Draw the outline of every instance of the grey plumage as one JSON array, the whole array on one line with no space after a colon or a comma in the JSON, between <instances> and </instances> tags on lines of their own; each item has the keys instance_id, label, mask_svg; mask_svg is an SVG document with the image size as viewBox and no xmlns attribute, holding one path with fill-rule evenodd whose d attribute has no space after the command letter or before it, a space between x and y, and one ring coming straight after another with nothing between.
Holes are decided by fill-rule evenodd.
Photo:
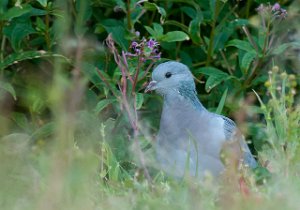
<instances>
[{"instance_id":1,"label":"grey plumage","mask_svg":"<svg viewBox=\"0 0 300 210\"><path fill-rule=\"evenodd\" d=\"M220 157L220 153L224 144L231 141L237 141L242 154L241 160L244 164L254 168L257 164L250 151L244 139L239 133L237 128L234 122L228 118L208 111L201 103L198 99L192 74L186 65L174 61L170 61L161 64L156 67L152 74L152 80L145 91L154 90L164 97L163 110L161 116L160 127L157 136L156 146L157 160L161 169L176 177L182 177L186 171L193 176L203 177L208 172L217 177L224 169L224 165Z\"/></svg>"}]
</instances>

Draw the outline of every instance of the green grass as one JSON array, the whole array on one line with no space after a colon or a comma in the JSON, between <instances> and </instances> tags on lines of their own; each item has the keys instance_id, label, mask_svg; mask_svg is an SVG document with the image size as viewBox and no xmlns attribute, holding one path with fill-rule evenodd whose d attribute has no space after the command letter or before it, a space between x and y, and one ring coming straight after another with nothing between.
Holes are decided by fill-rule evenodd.
<instances>
[{"instance_id":1,"label":"green grass","mask_svg":"<svg viewBox=\"0 0 300 210\"><path fill-rule=\"evenodd\" d=\"M0 194L0 209L207 209L297 209L300 204L300 181L299 177L300 169L299 131L300 107L294 101L294 91L290 81L294 77L281 73L271 72L269 83L267 83L269 99L264 105L262 101L260 107L255 110L263 115L262 128L265 132L265 141L267 142L259 152L258 156L261 163L269 162L267 167L272 173L270 178L264 177L263 184L249 184L250 193L246 196L235 186L237 182L231 179L221 182L210 179L200 181L190 177L183 180L173 180L165 176L162 172L151 170L152 183L149 183L137 166L129 167L118 161L116 156L118 152L106 142L110 141L109 136L103 123L89 124L89 132L78 134L76 126L81 123L85 123L82 118L74 117L73 113L69 113L58 115L55 122L54 134L46 141L32 143L29 135L18 133L13 133L1 139ZM97 142L90 147L83 148L74 143L74 138L79 142ZM94 131L100 135L93 135Z\"/></svg>"},{"instance_id":2,"label":"green grass","mask_svg":"<svg viewBox=\"0 0 300 210\"><path fill-rule=\"evenodd\" d=\"M300 150L299 59L299 7L299 1L280 1L281 7L288 10L288 16L279 18L271 5L265 4L263 13L256 11L260 1L223 1L219 0L171 1L158 1L144 2L136 0L125 1L95 0L59 1L46 0L28 1L2 1L0 5L0 202L0 210L24 210L91 209L95 210L132 209L138 210L165 209L175 210L194 209L212 210L217 209L268 209L277 210L300 209ZM152 56L162 52L162 59L179 60L190 67L195 79L200 99L209 110L224 114L234 119L251 144L251 148L262 167L246 173L244 178L250 191L238 189L238 175L234 172L218 180L211 179L197 180L192 177L174 180L155 168L153 144L158 128L162 100L158 95L142 93L156 61ZM124 57L121 51L135 53L129 46L133 40L146 47L149 38L154 38L161 44L156 49L144 48L141 56ZM146 177L145 168L151 177Z\"/></svg>"}]
</instances>

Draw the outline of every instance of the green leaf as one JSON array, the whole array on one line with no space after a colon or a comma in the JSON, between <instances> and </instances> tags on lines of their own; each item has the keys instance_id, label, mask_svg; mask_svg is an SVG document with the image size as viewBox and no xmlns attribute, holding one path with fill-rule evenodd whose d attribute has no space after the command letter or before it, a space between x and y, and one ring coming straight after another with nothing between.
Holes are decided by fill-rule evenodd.
<instances>
[{"instance_id":1,"label":"green leaf","mask_svg":"<svg viewBox=\"0 0 300 210\"><path fill-rule=\"evenodd\" d=\"M118 6L120 8L125 12L126 10L126 5L124 1L122 0L114 0L114 1Z\"/></svg>"},{"instance_id":2,"label":"green leaf","mask_svg":"<svg viewBox=\"0 0 300 210\"><path fill-rule=\"evenodd\" d=\"M37 0L41 5L41 6L45 8L46 6L47 8L47 0Z\"/></svg>"},{"instance_id":3,"label":"green leaf","mask_svg":"<svg viewBox=\"0 0 300 210\"><path fill-rule=\"evenodd\" d=\"M2 63L0 63L0 69L4 69L11 65L12 65L24 60L32 59L46 57L59 57L64 59L69 62L70 62L68 58L67 58L62 55L44 51L40 50L42 51L28 51L16 53L13 53L6 57Z\"/></svg>"},{"instance_id":4,"label":"green leaf","mask_svg":"<svg viewBox=\"0 0 300 210\"><path fill-rule=\"evenodd\" d=\"M257 54L252 52L247 52L243 57L241 62L240 67L243 71L245 73L247 72L250 66L250 65L255 58L256 58Z\"/></svg>"},{"instance_id":5,"label":"green leaf","mask_svg":"<svg viewBox=\"0 0 300 210\"><path fill-rule=\"evenodd\" d=\"M123 22L117 20L111 19L104 19L100 24L104 27L107 32L107 33L111 33L114 40L116 42L125 50L127 50L129 45L128 40L126 40L125 35L125 30Z\"/></svg>"},{"instance_id":6,"label":"green leaf","mask_svg":"<svg viewBox=\"0 0 300 210\"><path fill-rule=\"evenodd\" d=\"M160 24L156 23L153 23L154 30L157 34L158 36L162 36L163 34L163 28Z\"/></svg>"},{"instance_id":7,"label":"green leaf","mask_svg":"<svg viewBox=\"0 0 300 210\"><path fill-rule=\"evenodd\" d=\"M29 4L25 4L23 5L22 5L18 7L13 7L9 9L2 15L0 15L0 20L10 20L17 17L21 16L28 13L32 11L33 8Z\"/></svg>"},{"instance_id":8,"label":"green leaf","mask_svg":"<svg viewBox=\"0 0 300 210\"><path fill-rule=\"evenodd\" d=\"M166 16L166 12L164 8L157 5L158 4L148 2L144 2L143 7L144 9L149 11L153 11L157 10L160 15L161 15L160 20L161 23L163 23Z\"/></svg>"},{"instance_id":9,"label":"green leaf","mask_svg":"<svg viewBox=\"0 0 300 210\"><path fill-rule=\"evenodd\" d=\"M153 23L153 28L152 28L148 26L144 26L147 31L149 32L152 37L158 40L163 36L163 28L160 24L156 23Z\"/></svg>"},{"instance_id":10,"label":"green leaf","mask_svg":"<svg viewBox=\"0 0 300 210\"><path fill-rule=\"evenodd\" d=\"M141 93L136 93L135 98L136 108L137 110L141 109L142 106L144 101L144 95Z\"/></svg>"},{"instance_id":11,"label":"green leaf","mask_svg":"<svg viewBox=\"0 0 300 210\"><path fill-rule=\"evenodd\" d=\"M288 43L285 43L280 45L274 49L273 48L272 54L274 55L278 55L282 53L286 50L291 47L294 48L300 48L300 42L292 42Z\"/></svg>"},{"instance_id":12,"label":"green leaf","mask_svg":"<svg viewBox=\"0 0 300 210\"><path fill-rule=\"evenodd\" d=\"M235 78L235 77L228 74L216 68L212 67L202 67L202 68L195 70L195 74L197 74L201 73L209 76L206 82L205 87L206 91L208 92L222 82L230 79Z\"/></svg>"},{"instance_id":13,"label":"green leaf","mask_svg":"<svg viewBox=\"0 0 300 210\"><path fill-rule=\"evenodd\" d=\"M17 100L16 94L15 90L11 84L7 82L4 82L0 81L0 88L3 89L8 92L13 96L14 100Z\"/></svg>"},{"instance_id":14,"label":"green leaf","mask_svg":"<svg viewBox=\"0 0 300 210\"><path fill-rule=\"evenodd\" d=\"M227 87L223 94L217 108L216 112L217 114L221 114L226 100L228 89Z\"/></svg>"},{"instance_id":15,"label":"green leaf","mask_svg":"<svg viewBox=\"0 0 300 210\"><path fill-rule=\"evenodd\" d=\"M31 136L31 139L36 140L45 138L49 136L54 133L55 123L53 122L49 122L51 123L47 123L42 126L36 130L34 132Z\"/></svg>"},{"instance_id":16,"label":"green leaf","mask_svg":"<svg viewBox=\"0 0 300 210\"><path fill-rule=\"evenodd\" d=\"M185 33L181 31L172 31L170 32L169 32L162 36L161 41L169 42L173 42L180 41L189 40L189 36Z\"/></svg>"},{"instance_id":17,"label":"green leaf","mask_svg":"<svg viewBox=\"0 0 300 210\"><path fill-rule=\"evenodd\" d=\"M88 27L86 25L87 22L90 18L92 14L92 9L90 6L90 0L76 0L76 8L77 12L76 19L75 30L74 30L77 36L83 36L86 32L88 29Z\"/></svg>"},{"instance_id":18,"label":"green leaf","mask_svg":"<svg viewBox=\"0 0 300 210\"><path fill-rule=\"evenodd\" d=\"M227 47L229 46L233 46L239 49L249 52L254 52L255 54L255 50L252 46L248 41L238 40L239 39L235 39L230 41L229 41L226 46Z\"/></svg>"},{"instance_id":19,"label":"green leaf","mask_svg":"<svg viewBox=\"0 0 300 210\"><path fill-rule=\"evenodd\" d=\"M148 26L144 26L145 28L150 34L152 36L155 38L157 37L157 35L155 31L150 27Z\"/></svg>"},{"instance_id":20,"label":"green leaf","mask_svg":"<svg viewBox=\"0 0 300 210\"><path fill-rule=\"evenodd\" d=\"M117 101L116 99L102 99L104 100L100 100L97 104L94 110L96 114L98 114L105 108L110 104L111 104Z\"/></svg>"},{"instance_id":21,"label":"green leaf","mask_svg":"<svg viewBox=\"0 0 300 210\"><path fill-rule=\"evenodd\" d=\"M5 11L7 11L7 8L8 0L1 0L0 3L0 18L2 16Z\"/></svg>"},{"instance_id":22,"label":"green leaf","mask_svg":"<svg viewBox=\"0 0 300 210\"><path fill-rule=\"evenodd\" d=\"M29 125L30 125L25 115L25 114L17 112L13 112L11 116L12 119L18 126L26 131L30 131L30 129Z\"/></svg>"},{"instance_id":23,"label":"green leaf","mask_svg":"<svg viewBox=\"0 0 300 210\"><path fill-rule=\"evenodd\" d=\"M189 25L189 34L193 42L197 44L201 44L201 40L200 27L202 20L201 18L197 17L197 18L192 20Z\"/></svg>"},{"instance_id":24,"label":"green leaf","mask_svg":"<svg viewBox=\"0 0 300 210\"><path fill-rule=\"evenodd\" d=\"M197 16L197 12L194 8L187 6L182 6L184 7L180 7L181 12L182 11L188 16L192 19L193 19Z\"/></svg>"},{"instance_id":25,"label":"green leaf","mask_svg":"<svg viewBox=\"0 0 300 210\"><path fill-rule=\"evenodd\" d=\"M21 41L27 36L36 32L32 27L32 24L30 19L28 18L23 18L19 17L12 20L10 24L4 27L3 31L4 33L8 38L9 39L12 46L15 51L19 50L21 46Z\"/></svg>"}]
</instances>

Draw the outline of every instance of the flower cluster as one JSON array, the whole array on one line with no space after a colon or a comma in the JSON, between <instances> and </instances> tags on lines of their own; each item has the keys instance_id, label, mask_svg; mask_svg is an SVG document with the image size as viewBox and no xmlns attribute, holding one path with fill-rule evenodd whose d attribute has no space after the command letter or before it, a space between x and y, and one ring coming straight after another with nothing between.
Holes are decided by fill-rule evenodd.
<instances>
[{"instance_id":1,"label":"flower cluster","mask_svg":"<svg viewBox=\"0 0 300 210\"><path fill-rule=\"evenodd\" d=\"M127 56L134 57L139 57L142 61L151 60L160 59L161 55L161 53L158 48L159 47L159 43L154 39L150 38L148 41L146 38L142 38L142 40L138 42L137 41L133 41L131 44L130 48L132 49L132 52L128 52L124 54Z\"/></svg>"},{"instance_id":2,"label":"flower cluster","mask_svg":"<svg viewBox=\"0 0 300 210\"><path fill-rule=\"evenodd\" d=\"M285 19L287 16L287 11L281 7L279 3L275 3L274 5L268 4L269 5L260 4L260 6L256 9L259 14L266 17L272 17L272 19Z\"/></svg>"}]
</instances>

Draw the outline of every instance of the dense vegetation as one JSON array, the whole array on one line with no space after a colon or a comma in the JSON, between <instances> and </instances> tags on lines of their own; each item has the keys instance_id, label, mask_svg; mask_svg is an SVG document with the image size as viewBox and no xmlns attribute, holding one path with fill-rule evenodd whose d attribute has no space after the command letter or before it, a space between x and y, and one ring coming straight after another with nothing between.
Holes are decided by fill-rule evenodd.
<instances>
[{"instance_id":1,"label":"dense vegetation","mask_svg":"<svg viewBox=\"0 0 300 210\"><path fill-rule=\"evenodd\" d=\"M157 0L149 1L126 0L67 0L63 1L41 0L1 0L0 7L0 175L1 180L0 209L227 209L299 209L300 183L300 117L299 94L300 2L291 0L272 1L258 0L239 1L231 0ZM240 190L230 178L218 183L210 179L200 181L189 177L183 180L173 180L155 168L152 146L158 129L162 99L155 94L143 93L154 66L166 60L177 60L189 66L195 77L200 100L211 111L224 114L235 120L247 139L261 166L245 176L247 188Z\"/></svg>"}]
</instances>

